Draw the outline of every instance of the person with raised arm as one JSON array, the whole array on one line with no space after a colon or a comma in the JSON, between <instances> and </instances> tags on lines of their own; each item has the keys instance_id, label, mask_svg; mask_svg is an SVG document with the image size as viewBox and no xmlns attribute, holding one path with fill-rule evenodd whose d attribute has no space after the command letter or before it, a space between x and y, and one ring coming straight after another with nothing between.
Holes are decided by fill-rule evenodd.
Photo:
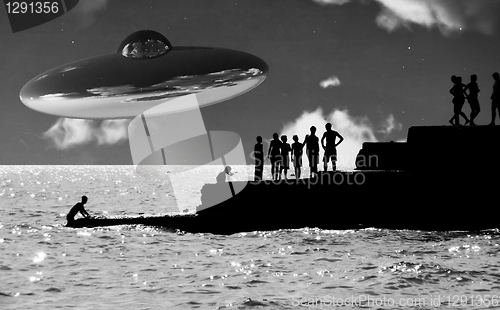
<instances>
[{"instance_id":1,"label":"person with raised arm","mask_svg":"<svg viewBox=\"0 0 500 310\"><path fill-rule=\"evenodd\" d=\"M324 152L324 159L323 157L324 165L324 171L327 171L328 163L331 159L332 165L332 170L336 172L337 150L336 148L344 139L338 132L332 129L332 125L328 122L325 126L326 131L323 135L321 142ZM336 138L339 137L339 141L336 144ZM326 146L325 143L325 139L326 141Z\"/></svg>"}]
</instances>

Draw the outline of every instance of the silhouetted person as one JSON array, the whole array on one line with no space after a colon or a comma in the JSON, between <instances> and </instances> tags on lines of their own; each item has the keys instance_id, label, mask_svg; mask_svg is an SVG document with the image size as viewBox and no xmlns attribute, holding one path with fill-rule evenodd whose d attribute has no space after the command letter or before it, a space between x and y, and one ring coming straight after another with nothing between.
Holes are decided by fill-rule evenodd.
<instances>
[{"instance_id":1,"label":"silhouetted person","mask_svg":"<svg viewBox=\"0 0 500 310\"><path fill-rule=\"evenodd\" d=\"M85 218L90 218L90 217L89 213L85 210L84 205L87 203L88 199L86 196L82 196L81 201L81 202L76 203L71 209L67 215L67 226L71 226L74 222L75 221L74 217L80 212Z\"/></svg>"},{"instance_id":2,"label":"silhouetted person","mask_svg":"<svg viewBox=\"0 0 500 310\"><path fill-rule=\"evenodd\" d=\"M454 116L448 121L453 125L460 125L459 116L461 116L466 120L465 124L469 123L469 120L465 114L462 110L463 105L465 102L466 95L465 92L465 86L462 82L462 78L458 76L452 76L451 79L454 84L454 86L450 89L450 93L454 96L452 101L454 105Z\"/></svg>"},{"instance_id":3,"label":"silhouetted person","mask_svg":"<svg viewBox=\"0 0 500 310\"><path fill-rule=\"evenodd\" d=\"M280 171L281 153L281 141L279 140L279 136L276 132L273 135L273 140L271 140L270 145L268 151L268 157L270 158L271 164L271 170L272 180L278 180L279 178Z\"/></svg>"},{"instance_id":4,"label":"silhouetted person","mask_svg":"<svg viewBox=\"0 0 500 310\"><path fill-rule=\"evenodd\" d=\"M202 204L196 207L197 212L208 208L218 204L234 196L234 189L230 177L235 174L230 171L232 170L230 166L226 166L216 177L216 184L209 183L204 185L201 190L201 200Z\"/></svg>"},{"instance_id":5,"label":"silhouetted person","mask_svg":"<svg viewBox=\"0 0 500 310\"><path fill-rule=\"evenodd\" d=\"M255 176L253 180L258 181L262 180L263 176L264 160L264 151L262 142L262 138L263 137L259 136L256 138L257 142L254 147L255 172Z\"/></svg>"},{"instance_id":6,"label":"silhouetted person","mask_svg":"<svg viewBox=\"0 0 500 310\"><path fill-rule=\"evenodd\" d=\"M222 183L226 182L226 176L230 176L229 177L234 175L234 173L231 173L232 168L230 166L226 166L223 171L218 174L216 178L217 183Z\"/></svg>"},{"instance_id":7,"label":"silhouetted person","mask_svg":"<svg viewBox=\"0 0 500 310\"><path fill-rule=\"evenodd\" d=\"M294 135L293 138L294 143L292 144L291 149L291 157L294 164L295 169L295 173L296 179L300 179L301 175L302 157L303 152L303 148L305 143L300 143L297 135Z\"/></svg>"},{"instance_id":8,"label":"silhouetted person","mask_svg":"<svg viewBox=\"0 0 500 310\"><path fill-rule=\"evenodd\" d=\"M291 151L291 147L289 143L287 143L287 137L286 135L282 135L281 140L282 141L281 146L281 159L280 174L281 176L281 171L284 171L284 178L286 181L287 177L287 173L289 168L289 155Z\"/></svg>"},{"instance_id":9,"label":"silhouetted person","mask_svg":"<svg viewBox=\"0 0 500 310\"><path fill-rule=\"evenodd\" d=\"M310 171L310 177L317 176L317 167L319 160L319 138L315 135L316 129L315 125L310 128L310 135L306 137L306 153L309 161Z\"/></svg>"},{"instance_id":10,"label":"silhouetted person","mask_svg":"<svg viewBox=\"0 0 500 310\"><path fill-rule=\"evenodd\" d=\"M470 123L471 127L476 125L474 121L475 117L476 118L480 111L480 105L478 99L478 95L480 91L480 90L477 83L477 75L474 74L470 76L471 82L467 84L466 88L469 92L467 96L467 99L471 108L470 119Z\"/></svg>"},{"instance_id":11,"label":"silhouetted person","mask_svg":"<svg viewBox=\"0 0 500 310\"><path fill-rule=\"evenodd\" d=\"M323 148L324 152L324 159L323 157L324 165L324 171L327 171L328 161L332 160L332 171L336 171L337 152L336 148L344 139L338 132L332 129L332 125L328 122L325 126L326 131L323 135L321 140L321 144ZM337 136L340 142L336 143L336 140ZM326 138L326 147L324 142Z\"/></svg>"},{"instance_id":12,"label":"silhouetted person","mask_svg":"<svg viewBox=\"0 0 500 310\"><path fill-rule=\"evenodd\" d=\"M494 80L493 91L491 96L492 104L491 108L492 112L492 119L490 125L495 125L496 111L497 109L499 113L499 118L500 116L500 77L498 72L495 72L492 76Z\"/></svg>"}]
</instances>

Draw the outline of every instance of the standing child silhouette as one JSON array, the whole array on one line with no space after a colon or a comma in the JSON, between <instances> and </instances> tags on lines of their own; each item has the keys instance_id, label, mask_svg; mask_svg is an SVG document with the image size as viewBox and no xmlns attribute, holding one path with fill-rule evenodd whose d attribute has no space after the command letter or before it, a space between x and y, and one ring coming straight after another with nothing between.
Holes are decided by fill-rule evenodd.
<instances>
[{"instance_id":1,"label":"standing child silhouette","mask_svg":"<svg viewBox=\"0 0 500 310\"><path fill-rule=\"evenodd\" d=\"M257 142L254 147L254 151L253 155L255 162L255 176L253 180L258 181L262 180L263 176L264 160L264 151L262 142L262 138L261 136L257 136L256 141L257 139Z\"/></svg>"},{"instance_id":2,"label":"standing child silhouette","mask_svg":"<svg viewBox=\"0 0 500 310\"><path fill-rule=\"evenodd\" d=\"M287 142L287 137L286 135L282 135L281 140L282 141L281 146L281 157L280 176L282 170L284 173L284 178L286 181L287 177L287 173L289 168L289 154L291 150L290 144L288 143Z\"/></svg>"},{"instance_id":3,"label":"standing child silhouette","mask_svg":"<svg viewBox=\"0 0 500 310\"><path fill-rule=\"evenodd\" d=\"M477 83L477 75L474 74L470 76L471 82L467 84L466 88L469 92L467 96L467 99L471 108L470 119L470 123L471 127L476 125L474 121L475 117L476 118L480 111L480 105L478 99L478 95L480 91L480 90Z\"/></svg>"},{"instance_id":4,"label":"standing child silhouette","mask_svg":"<svg viewBox=\"0 0 500 310\"><path fill-rule=\"evenodd\" d=\"M319 139L315 134L316 130L316 126L311 126L310 129L310 134L307 138L305 144L306 142L306 153L309 161L310 171L310 177L317 176L318 173L317 168L318 163L319 159Z\"/></svg>"},{"instance_id":5,"label":"standing child silhouette","mask_svg":"<svg viewBox=\"0 0 500 310\"><path fill-rule=\"evenodd\" d=\"M271 140L270 145L268 151L268 157L270 158L271 164L271 168L272 180L278 180L279 178L280 171L281 153L281 141L279 140L279 136L276 132L273 135L273 140Z\"/></svg>"},{"instance_id":6,"label":"standing child silhouette","mask_svg":"<svg viewBox=\"0 0 500 310\"><path fill-rule=\"evenodd\" d=\"M488 125L495 125L496 113L497 109L500 117L500 76L498 72L495 72L492 76L494 80L493 90L492 94L490 98L492 101L491 109L492 113L492 119L490 124Z\"/></svg>"},{"instance_id":7,"label":"standing child silhouette","mask_svg":"<svg viewBox=\"0 0 500 310\"><path fill-rule=\"evenodd\" d=\"M293 138L294 143L292 144L291 149L291 154L292 160L294 164L295 172L296 179L300 179L301 175L302 160L303 148L305 143L304 139L304 143L300 143L297 135L294 135Z\"/></svg>"},{"instance_id":8,"label":"standing child silhouette","mask_svg":"<svg viewBox=\"0 0 500 310\"><path fill-rule=\"evenodd\" d=\"M465 91L465 86L462 82L462 77L452 75L451 79L454 84L454 86L450 89L450 93L454 96L452 101L454 105L454 115L449 121L452 125L456 125L456 126L460 125L459 115L461 116L466 120L465 124L469 123L469 120L465 114L462 110L463 105L465 101L466 96Z\"/></svg>"}]
</instances>

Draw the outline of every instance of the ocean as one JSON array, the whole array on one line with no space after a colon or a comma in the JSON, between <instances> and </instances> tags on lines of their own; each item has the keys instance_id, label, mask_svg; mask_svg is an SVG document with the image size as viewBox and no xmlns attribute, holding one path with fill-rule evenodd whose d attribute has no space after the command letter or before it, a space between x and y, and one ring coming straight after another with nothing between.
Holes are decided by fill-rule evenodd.
<instances>
[{"instance_id":1,"label":"ocean","mask_svg":"<svg viewBox=\"0 0 500 310\"><path fill-rule=\"evenodd\" d=\"M243 232L227 236L208 234L190 234L170 228L155 228L140 225L74 229L65 227L67 211L86 194L89 199L86 208L91 215L156 214L178 212L169 176L179 176L179 167L171 167L154 177L137 176L134 166L0 166L0 309L302 309L500 309L500 231L496 229L473 232L460 231L434 232L368 228L357 230L323 230L312 227L290 230ZM200 201L199 190L210 174L199 173L196 180L190 179L175 190L176 197L180 191L185 204L196 206ZM252 167L235 167L235 179L253 175ZM268 166L265 176L269 177Z\"/></svg>"}]
</instances>

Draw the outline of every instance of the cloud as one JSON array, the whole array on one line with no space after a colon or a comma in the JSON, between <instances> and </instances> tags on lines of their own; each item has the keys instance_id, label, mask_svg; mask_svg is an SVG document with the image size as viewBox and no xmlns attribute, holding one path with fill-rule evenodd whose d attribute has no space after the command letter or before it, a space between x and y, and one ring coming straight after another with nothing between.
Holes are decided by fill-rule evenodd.
<instances>
[{"instance_id":1,"label":"cloud","mask_svg":"<svg viewBox=\"0 0 500 310\"><path fill-rule=\"evenodd\" d=\"M453 31L459 31L466 28L465 20L462 15L452 4L447 1L436 1L422 0L418 1L412 0L377 0L382 6L382 11L376 19L376 23L381 27L389 31L393 31L401 27L409 28L411 24L417 24L429 28L436 26L440 29L442 33L447 34ZM461 1L453 0L457 3Z\"/></svg>"},{"instance_id":2,"label":"cloud","mask_svg":"<svg viewBox=\"0 0 500 310\"><path fill-rule=\"evenodd\" d=\"M95 142L100 145L107 144L115 144L128 138L127 131L129 120L110 120L98 121L63 118L59 118L55 124L48 130L42 134L42 137L50 141L53 147L61 149L68 149L80 145L86 144L94 141Z\"/></svg>"},{"instance_id":3,"label":"cloud","mask_svg":"<svg viewBox=\"0 0 500 310\"><path fill-rule=\"evenodd\" d=\"M314 125L317 129L317 136L321 139L327 121L332 124L332 128L340 133L345 139L338 147L338 157L337 166L342 169L354 169L356 156L362 146L362 142L376 142L378 141L375 135L376 130L367 117L355 117L350 115L348 110L341 110L335 109L327 115L324 116L322 108L318 108L312 112L305 111L295 120L284 125L281 134L287 135L290 141L294 134L299 136L299 141L303 142L305 135L309 133L309 128ZM383 125L381 130L388 132L401 129L402 125L396 122L392 113ZM308 167L307 156L303 156L303 166ZM321 150L320 157L323 155Z\"/></svg>"},{"instance_id":4,"label":"cloud","mask_svg":"<svg viewBox=\"0 0 500 310\"><path fill-rule=\"evenodd\" d=\"M434 0L370 0L377 2L381 7L381 11L375 20L377 25L391 32L401 28L405 28L410 29L411 25L416 24L430 29L436 27L445 35L449 35L454 32L465 30L475 30L489 35L493 33L498 19L497 13L500 8L500 1L496 0L442 0L438 1ZM365 0L312 0L323 5L327 5L331 4L340 5L353 1L360 2L368 2Z\"/></svg>"},{"instance_id":5,"label":"cloud","mask_svg":"<svg viewBox=\"0 0 500 310\"><path fill-rule=\"evenodd\" d=\"M328 5L333 4L338 5L342 5L351 1L352 0L314 0L312 1L320 4L323 5Z\"/></svg>"},{"instance_id":6,"label":"cloud","mask_svg":"<svg viewBox=\"0 0 500 310\"><path fill-rule=\"evenodd\" d=\"M320 82L320 86L325 89L331 87L340 86L341 84L341 83L338 77L334 76L332 76Z\"/></svg>"},{"instance_id":7,"label":"cloud","mask_svg":"<svg viewBox=\"0 0 500 310\"><path fill-rule=\"evenodd\" d=\"M386 135L389 135L392 131L397 130L399 130L398 131L402 129L402 124L396 121L394 116L392 115L394 114L390 114L387 118L382 125L382 129L381 129L378 131Z\"/></svg>"},{"instance_id":8,"label":"cloud","mask_svg":"<svg viewBox=\"0 0 500 310\"><path fill-rule=\"evenodd\" d=\"M130 122L130 120L106 120L101 122L102 123L98 131L95 132L95 136L99 145L106 144L115 144L124 140L128 138L128 125Z\"/></svg>"},{"instance_id":9,"label":"cloud","mask_svg":"<svg viewBox=\"0 0 500 310\"><path fill-rule=\"evenodd\" d=\"M109 0L81 0L76 7L75 10L80 17L81 27L85 28L93 24L95 21L97 13L106 9L108 4Z\"/></svg>"}]
</instances>

